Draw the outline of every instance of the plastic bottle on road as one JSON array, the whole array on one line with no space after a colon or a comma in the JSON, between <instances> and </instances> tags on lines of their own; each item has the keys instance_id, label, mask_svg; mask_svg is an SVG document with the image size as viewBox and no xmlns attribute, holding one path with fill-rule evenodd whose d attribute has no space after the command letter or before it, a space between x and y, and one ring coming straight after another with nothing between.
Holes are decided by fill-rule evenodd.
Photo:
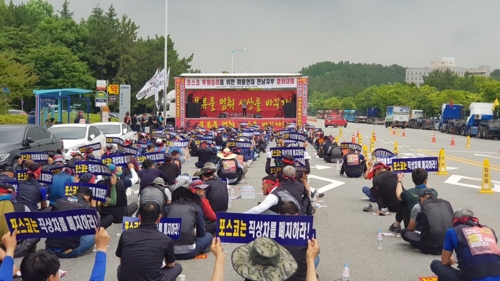
<instances>
[{"instance_id":1,"label":"plastic bottle on road","mask_svg":"<svg viewBox=\"0 0 500 281\"><path fill-rule=\"evenodd\" d=\"M342 280L345 281L349 281L350 275L350 270L347 262L346 264L345 262L344 267L344 268L342 272Z\"/></svg>"},{"instance_id":2,"label":"plastic bottle on road","mask_svg":"<svg viewBox=\"0 0 500 281\"><path fill-rule=\"evenodd\" d=\"M378 230L377 235L377 247L379 250L382 249L382 245L383 239L382 231L380 230Z\"/></svg>"}]
</instances>

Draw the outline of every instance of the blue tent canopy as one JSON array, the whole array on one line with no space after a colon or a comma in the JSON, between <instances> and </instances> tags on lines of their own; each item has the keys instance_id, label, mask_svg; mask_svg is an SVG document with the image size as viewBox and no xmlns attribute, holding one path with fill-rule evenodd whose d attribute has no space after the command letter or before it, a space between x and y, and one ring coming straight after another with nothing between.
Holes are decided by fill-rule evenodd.
<instances>
[{"instance_id":1,"label":"blue tent canopy","mask_svg":"<svg viewBox=\"0 0 500 281\"><path fill-rule=\"evenodd\" d=\"M41 125L40 114L41 109L43 104L41 101L43 99L53 99L57 100L58 116L58 121L62 121L62 99L64 98L68 99L68 106L67 110L68 114L68 124L70 121L70 114L71 110L70 105L70 100L72 96L77 96L78 98L82 98L82 94L91 93L95 91L90 90L75 88L65 88L63 89L53 89L35 90L33 91L36 99L36 116L35 120L36 124ZM88 98L85 98L87 102L87 123L89 120L90 102ZM45 117L47 114L47 110L45 107L44 113Z\"/></svg>"}]
</instances>

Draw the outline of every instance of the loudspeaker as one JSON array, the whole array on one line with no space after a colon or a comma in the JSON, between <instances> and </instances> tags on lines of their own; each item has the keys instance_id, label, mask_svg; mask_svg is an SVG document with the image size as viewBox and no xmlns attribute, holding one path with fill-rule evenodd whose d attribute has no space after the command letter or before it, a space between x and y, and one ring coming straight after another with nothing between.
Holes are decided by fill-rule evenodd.
<instances>
[{"instance_id":1,"label":"loudspeaker","mask_svg":"<svg viewBox=\"0 0 500 281\"><path fill-rule=\"evenodd\" d=\"M228 116L224 113L220 113L219 115L218 113L218 118L223 118L224 119Z\"/></svg>"},{"instance_id":2,"label":"loudspeaker","mask_svg":"<svg viewBox=\"0 0 500 281\"><path fill-rule=\"evenodd\" d=\"M262 114L254 114L254 118L262 118Z\"/></svg>"},{"instance_id":3,"label":"loudspeaker","mask_svg":"<svg viewBox=\"0 0 500 281\"><path fill-rule=\"evenodd\" d=\"M297 108L296 107L296 103L286 103L283 107L284 114L284 118L296 118L296 112Z\"/></svg>"},{"instance_id":4,"label":"loudspeaker","mask_svg":"<svg viewBox=\"0 0 500 281\"><path fill-rule=\"evenodd\" d=\"M186 108L186 118L200 118L201 106L201 104L197 103L187 103Z\"/></svg>"}]
</instances>

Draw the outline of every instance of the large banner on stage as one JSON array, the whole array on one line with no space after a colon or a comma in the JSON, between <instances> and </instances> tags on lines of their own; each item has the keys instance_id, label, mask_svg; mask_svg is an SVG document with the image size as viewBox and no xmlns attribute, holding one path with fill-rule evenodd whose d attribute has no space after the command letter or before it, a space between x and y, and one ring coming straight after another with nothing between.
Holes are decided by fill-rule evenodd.
<instances>
[{"instance_id":1,"label":"large banner on stage","mask_svg":"<svg viewBox=\"0 0 500 281\"><path fill-rule=\"evenodd\" d=\"M239 128L242 123L244 123L248 126L258 125L264 128L268 126L272 126L276 129L285 128L286 124L295 122L295 119L270 119L272 118L264 119L259 118L251 120L247 119L229 119L207 118L203 118L201 119L186 119L186 124L184 128L191 130L198 127L209 128L218 128L221 126L226 127Z\"/></svg>"},{"instance_id":2,"label":"large banner on stage","mask_svg":"<svg viewBox=\"0 0 500 281\"><path fill-rule=\"evenodd\" d=\"M227 76L217 77L179 77L175 79L176 113L176 128L193 128L197 126L206 128L215 120L206 120L213 118L219 122L228 121L239 123L236 119L245 119L245 122L254 119L278 119L282 121L285 117L293 120L292 122L284 121L288 123L293 123L299 127L307 123L308 93L308 79L304 77L258 77L254 76L244 77L231 77ZM264 120L256 120L255 124L263 125ZM224 118L219 118L220 114L225 114ZM278 124L273 127L285 127Z\"/></svg>"},{"instance_id":3,"label":"large banner on stage","mask_svg":"<svg viewBox=\"0 0 500 281\"><path fill-rule=\"evenodd\" d=\"M255 114L261 114L263 118L283 118L285 115L284 109L285 105L296 102L296 94L295 90L264 90L258 91L244 90L240 90L232 92L227 90L193 90L188 92L187 97L188 103L197 103L201 104L200 117L217 118L219 113L226 113L228 118L235 117L244 117L243 112L243 106L246 105L246 116L253 118Z\"/></svg>"}]
</instances>

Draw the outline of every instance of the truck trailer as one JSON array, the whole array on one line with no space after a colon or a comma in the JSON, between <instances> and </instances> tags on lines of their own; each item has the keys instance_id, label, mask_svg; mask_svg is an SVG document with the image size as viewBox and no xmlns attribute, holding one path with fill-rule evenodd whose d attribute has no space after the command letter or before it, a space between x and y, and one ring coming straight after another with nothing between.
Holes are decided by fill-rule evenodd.
<instances>
[{"instance_id":1,"label":"truck trailer","mask_svg":"<svg viewBox=\"0 0 500 281\"><path fill-rule=\"evenodd\" d=\"M385 123L385 127L397 127L404 128L408 127L409 123L410 115L410 107L406 106L388 106L386 112Z\"/></svg>"}]
</instances>

